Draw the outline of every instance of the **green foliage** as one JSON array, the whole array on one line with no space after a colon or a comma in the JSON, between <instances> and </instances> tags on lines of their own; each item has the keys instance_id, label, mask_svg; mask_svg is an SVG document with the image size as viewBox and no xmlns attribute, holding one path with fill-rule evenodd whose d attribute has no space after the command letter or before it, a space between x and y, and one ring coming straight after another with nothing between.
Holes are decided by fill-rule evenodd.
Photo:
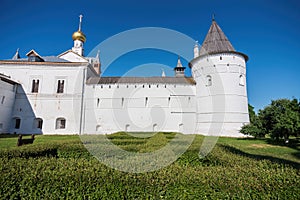
<instances>
[{"instance_id":1,"label":"green foliage","mask_svg":"<svg viewBox=\"0 0 300 200\"><path fill-rule=\"evenodd\" d=\"M265 134L262 130L262 129L258 127L258 126L253 123L249 123L251 124L244 125L240 131L242 133L246 135L254 136L256 138L261 138L265 136Z\"/></svg>"},{"instance_id":2,"label":"green foliage","mask_svg":"<svg viewBox=\"0 0 300 200\"><path fill-rule=\"evenodd\" d=\"M278 140L283 137L287 143L289 136L298 136L300 133L300 104L296 98L291 100L287 99L279 99L277 100L273 100L270 105L259 111L258 115L255 115L252 105L249 105L249 114L251 123L242 127L241 132L247 135L251 135L255 137L263 137L268 134L274 139Z\"/></svg>"},{"instance_id":3,"label":"green foliage","mask_svg":"<svg viewBox=\"0 0 300 200\"><path fill-rule=\"evenodd\" d=\"M119 172L104 165L88 154L78 137L71 136L69 140L58 136L37 136L36 144L24 146L18 148L14 145L6 148L0 148L0 183L1 187L0 192L1 199L299 199L300 175L300 157L294 158L292 154L300 149L290 149L286 147L275 146L267 144L265 140L246 140L231 138L221 138L211 153L203 159L198 158L199 149L203 142L203 136L197 136L188 150L173 164L158 171L138 174ZM134 147L135 151L150 152L165 144L167 140L173 138L174 134L159 133L149 138L139 138L123 133L119 133L108 137L126 150L126 146ZM47 154L43 152L51 152L56 150L56 154ZM7 138L0 138L0 142L6 142ZM121 137L126 143L119 143ZM135 141L143 141L138 143Z\"/></svg>"},{"instance_id":4,"label":"green foliage","mask_svg":"<svg viewBox=\"0 0 300 200\"><path fill-rule=\"evenodd\" d=\"M297 136L300 132L300 104L297 99L290 100L288 99L278 99L280 100L275 100L271 102L271 104L259 112L259 117L264 128L264 131L268 134L273 138L277 139L283 138L287 141L290 136Z\"/></svg>"},{"instance_id":5,"label":"green foliage","mask_svg":"<svg viewBox=\"0 0 300 200\"><path fill-rule=\"evenodd\" d=\"M263 130L261 122L259 118L256 114L254 110L254 107L249 104L248 105L248 109L250 121L250 124L247 124L242 127L240 131L242 133L246 135L249 135L254 137L255 138L261 138L265 137L266 133Z\"/></svg>"},{"instance_id":6,"label":"green foliage","mask_svg":"<svg viewBox=\"0 0 300 200\"><path fill-rule=\"evenodd\" d=\"M254 110L254 107L252 105L248 104L248 111L249 115L250 123L254 123L257 119L257 116Z\"/></svg>"}]
</instances>

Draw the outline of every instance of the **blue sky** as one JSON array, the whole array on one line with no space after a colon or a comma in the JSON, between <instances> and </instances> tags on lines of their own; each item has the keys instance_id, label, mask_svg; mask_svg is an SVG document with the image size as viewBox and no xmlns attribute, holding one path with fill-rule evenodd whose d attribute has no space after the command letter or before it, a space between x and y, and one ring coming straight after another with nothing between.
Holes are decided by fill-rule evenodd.
<instances>
[{"instance_id":1,"label":"blue sky","mask_svg":"<svg viewBox=\"0 0 300 200\"><path fill-rule=\"evenodd\" d=\"M244 0L228 0L224 1L216 0L173 1L165 0L138 1L134 0L118 1L114 0L106 1L86 1L66 0L62 1L52 0L39 1L33 0L20 1L12 0L1 0L0 24L1 28L0 47L0 59L8 59L12 57L18 47L22 58L27 52L34 48L41 55L57 55L70 48L73 44L71 37L72 33L78 29L78 15L83 13L83 30L87 37L85 45L85 52L90 52L97 44L114 35L126 30L141 27L160 27L172 29L183 33L196 40L201 44L211 24L211 15L215 13L217 22L223 30L237 51L247 54L250 58L247 65L247 77L249 101L257 110L269 104L272 99L300 97L300 66L299 62L300 54L300 2L296 0ZM106 71L105 75L121 76L127 70L139 64L156 62L173 67L177 61L177 55L159 51L149 51L143 52L137 51L119 59ZM167 75L173 75L171 71L166 71ZM194 51L191 46L190 57ZM187 62L183 61L183 65L187 66Z\"/></svg>"}]
</instances>

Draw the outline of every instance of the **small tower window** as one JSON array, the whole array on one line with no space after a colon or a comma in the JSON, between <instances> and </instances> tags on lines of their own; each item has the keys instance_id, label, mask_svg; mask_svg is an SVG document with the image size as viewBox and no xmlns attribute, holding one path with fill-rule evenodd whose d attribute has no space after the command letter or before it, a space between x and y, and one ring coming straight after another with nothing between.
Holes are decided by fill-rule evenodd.
<instances>
[{"instance_id":1,"label":"small tower window","mask_svg":"<svg viewBox=\"0 0 300 200\"><path fill-rule=\"evenodd\" d=\"M122 97L121 102L121 106L124 107L124 97Z\"/></svg>"},{"instance_id":2,"label":"small tower window","mask_svg":"<svg viewBox=\"0 0 300 200\"><path fill-rule=\"evenodd\" d=\"M211 86L212 84L212 77L209 75L207 75L206 78L206 86Z\"/></svg>"},{"instance_id":3,"label":"small tower window","mask_svg":"<svg viewBox=\"0 0 300 200\"><path fill-rule=\"evenodd\" d=\"M99 97L98 99L97 97L97 107L99 107L100 101Z\"/></svg>"},{"instance_id":4,"label":"small tower window","mask_svg":"<svg viewBox=\"0 0 300 200\"><path fill-rule=\"evenodd\" d=\"M244 86L245 84L245 79L244 75L241 74L239 77L239 84L240 86Z\"/></svg>"},{"instance_id":5,"label":"small tower window","mask_svg":"<svg viewBox=\"0 0 300 200\"><path fill-rule=\"evenodd\" d=\"M64 87L65 81L63 80L58 80L57 89L57 93L64 93Z\"/></svg>"},{"instance_id":6,"label":"small tower window","mask_svg":"<svg viewBox=\"0 0 300 200\"><path fill-rule=\"evenodd\" d=\"M31 92L34 93L38 93L39 85L39 80L38 79L36 80L32 80L32 87Z\"/></svg>"},{"instance_id":7,"label":"small tower window","mask_svg":"<svg viewBox=\"0 0 300 200\"><path fill-rule=\"evenodd\" d=\"M146 97L145 100L145 107L149 106L148 105L148 97Z\"/></svg>"},{"instance_id":8,"label":"small tower window","mask_svg":"<svg viewBox=\"0 0 300 200\"><path fill-rule=\"evenodd\" d=\"M220 56L220 60L222 60L222 56Z\"/></svg>"}]
</instances>

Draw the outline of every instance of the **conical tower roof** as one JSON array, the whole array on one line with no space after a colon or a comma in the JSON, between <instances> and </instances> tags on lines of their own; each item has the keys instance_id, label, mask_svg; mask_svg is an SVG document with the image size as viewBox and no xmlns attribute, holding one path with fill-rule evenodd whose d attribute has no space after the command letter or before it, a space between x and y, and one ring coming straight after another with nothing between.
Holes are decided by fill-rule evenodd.
<instances>
[{"instance_id":1,"label":"conical tower roof","mask_svg":"<svg viewBox=\"0 0 300 200\"><path fill-rule=\"evenodd\" d=\"M200 56L207 54L225 52L235 52L235 50L234 48L222 30L213 18L210 28L202 45L200 51Z\"/></svg>"}]
</instances>

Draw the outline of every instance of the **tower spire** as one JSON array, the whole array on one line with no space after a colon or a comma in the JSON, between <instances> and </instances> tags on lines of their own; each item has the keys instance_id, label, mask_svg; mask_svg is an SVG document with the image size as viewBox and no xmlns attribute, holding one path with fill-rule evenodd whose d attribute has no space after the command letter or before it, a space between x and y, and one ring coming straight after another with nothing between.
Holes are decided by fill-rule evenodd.
<instances>
[{"instance_id":1,"label":"tower spire","mask_svg":"<svg viewBox=\"0 0 300 200\"><path fill-rule=\"evenodd\" d=\"M16 51L15 55L13 56L12 60L15 60L20 59L19 51L19 47Z\"/></svg>"},{"instance_id":2,"label":"tower spire","mask_svg":"<svg viewBox=\"0 0 300 200\"><path fill-rule=\"evenodd\" d=\"M79 29L77 30L81 31L81 27L83 15L81 13L79 16Z\"/></svg>"},{"instance_id":3,"label":"tower spire","mask_svg":"<svg viewBox=\"0 0 300 200\"><path fill-rule=\"evenodd\" d=\"M184 77L185 76L184 73L185 67L183 67L180 60L180 56L178 54L178 58L176 67L174 69L175 73L175 77Z\"/></svg>"}]
</instances>

